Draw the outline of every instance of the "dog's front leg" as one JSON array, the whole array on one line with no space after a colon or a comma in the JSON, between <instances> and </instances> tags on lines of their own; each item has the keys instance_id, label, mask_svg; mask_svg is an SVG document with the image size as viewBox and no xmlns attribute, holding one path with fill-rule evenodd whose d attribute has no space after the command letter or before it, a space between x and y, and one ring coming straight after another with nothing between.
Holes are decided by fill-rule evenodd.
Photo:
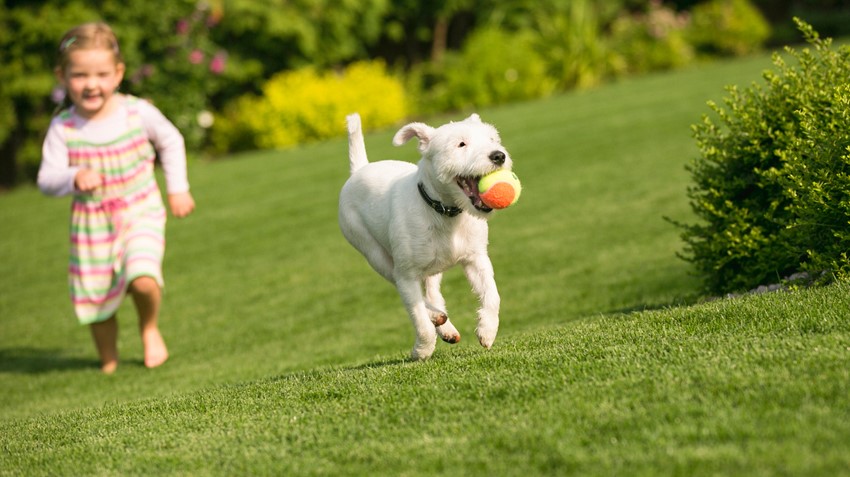
<instances>
[{"instance_id":1,"label":"dog's front leg","mask_svg":"<svg viewBox=\"0 0 850 477\"><path fill-rule=\"evenodd\" d=\"M474 291L478 296L481 306L478 311L478 325L475 331L481 345L488 349L493 345L498 331L499 321L500 297L497 290L492 264L489 258L484 254L480 254L470 261L464 264L464 271Z\"/></svg>"},{"instance_id":2,"label":"dog's front leg","mask_svg":"<svg viewBox=\"0 0 850 477\"><path fill-rule=\"evenodd\" d=\"M415 360L426 360L432 355L436 345L436 332L435 325L432 321L423 297L421 280L417 278L396 278L396 286L407 310L415 332L416 338L415 344L411 352L411 358Z\"/></svg>"}]
</instances>

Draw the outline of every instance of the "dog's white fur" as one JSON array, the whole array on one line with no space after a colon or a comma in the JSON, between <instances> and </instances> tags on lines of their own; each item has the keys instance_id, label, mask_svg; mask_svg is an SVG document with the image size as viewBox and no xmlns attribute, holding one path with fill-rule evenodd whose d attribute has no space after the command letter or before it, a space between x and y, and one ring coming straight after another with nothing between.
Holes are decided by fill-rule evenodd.
<instances>
[{"instance_id":1,"label":"dog's white fur","mask_svg":"<svg viewBox=\"0 0 850 477\"><path fill-rule=\"evenodd\" d=\"M492 214L477 198L477 187L468 195L458 183L458 178L472 178L467 183L477 183L477 178L499 168L512 169L512 160L502 145L497 130L474 114L462 121L449 123L436 128L418 122L407 124L394 135L393 142L397 147L416 137L422 157L418 164L388 160L368 163L359 114L347 116L351 175L340 192L339 221L343 236L363 254L373 269L396 286L414 327L416 338L411 357L417 360L429 359L435 348L437 335L451 344L460 341L460 335L448 318L440 286L443 272L456 264L460 264L480 301L476 334L482 347L491 348L498 332L500 301L492 265L487 252L488 238L487 218ZM447 206L459 207L463 212L453 217L442 215L429 206L417 190L420 182L429 196Z\"/></svg>"}]
</instances>

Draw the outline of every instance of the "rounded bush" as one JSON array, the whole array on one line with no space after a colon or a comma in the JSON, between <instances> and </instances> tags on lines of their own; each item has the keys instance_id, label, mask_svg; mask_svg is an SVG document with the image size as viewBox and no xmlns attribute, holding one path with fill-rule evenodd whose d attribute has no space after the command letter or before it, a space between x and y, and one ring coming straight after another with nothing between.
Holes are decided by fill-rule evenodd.
<instances>
[{"instance_id":1,"label":"rounded bush","mask_svg":"<svg viewBox=\"0 0 850 477\"><path fill-rule=\"evenodd\" d=\"M765 72L763 85L754 85L744 91L730 86L724 107L709 103L717 117L704 116L702 122L693 128L700 155L689 166L694 183L688 190L691 206L701 222L688 225L679 223L686 246L684 258L694 263L711 291L720 292L740 290L779 280L797 271L846 270L850 237L850 120L847 79L850 75L850 46L831 49L831 41L821 40L808 24L795 20L813 49L785 50L797 63L789 64L778 54L774 55L774 70Z\"/></svg>"},{"instance_id":2,"label":"rounded bush","mask_svg":"<svg viewBox=\"0 0 850 477\"><path fill-rule=\"evenodd\" d=\"M749 0L711 0L695 6L692 11L691 41L700 49L711 54L740 55L746 54L759 50L769 37L771 32L769 23L755 6Z\"/></svg>"},{"instance_id":3,"label":"rounded bush","mask_svg":"<svg viewBox=\"0 0 850 477\"><path fill-rule=\"evenodd\" d=\"M635 14L622 13L612 23L610 30L612 49L615 53L621 74L641 73L685 66L693 61L696 53L686 37L686 31L690 24L687 13L677 13L671 8L663 5L659 2L651 2L645 13Z\"/></svg>"},{"instance_id":4,"label":"rounded bush","mask_svg":"<svg viewBox=\"0 0 850 477\"><path fill-rule=\"evenodd\" d=\"M229 151L259 148L281 148L342 135L345 131L345 115L359 111L365 129L379 128L397 123L408 115L407 102L402 83L388 73L382 61L353 63L342 72L320 72L312 68L283 72L271 78L262 88L262 96L245 96L230 105L215 122L213 144L218 151Z\"/></svg>"}]
</instances>

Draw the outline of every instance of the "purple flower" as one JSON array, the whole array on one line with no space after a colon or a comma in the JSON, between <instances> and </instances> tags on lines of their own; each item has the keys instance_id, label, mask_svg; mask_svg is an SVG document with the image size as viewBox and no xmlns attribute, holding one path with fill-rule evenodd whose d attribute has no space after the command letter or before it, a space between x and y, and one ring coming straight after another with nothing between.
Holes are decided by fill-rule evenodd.
<instances>
[{"instance_id":1,"label":"purple flower","mask_svg":"<svg viewBox=\"0 0 850 477\"><path fill-rule=\"evenodd\" d=\"M56 85L53 89L51 93L51 99L55 104L59 104L63 102L66 96L66 90L62 86Z\"/></svg>"}]
</instances>

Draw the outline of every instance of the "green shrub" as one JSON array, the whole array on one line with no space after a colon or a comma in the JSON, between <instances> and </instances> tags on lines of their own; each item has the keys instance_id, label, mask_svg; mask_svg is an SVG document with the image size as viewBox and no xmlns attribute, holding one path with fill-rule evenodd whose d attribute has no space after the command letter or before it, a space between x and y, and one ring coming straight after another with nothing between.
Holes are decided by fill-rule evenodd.
<instances>
[{"instance_id":1,"label":"green shrub","mask_svg":"<svg viewBox=\"0 0 850 477\"><path fill-rule=\"evenodd\" d=\"M478 30L471 35L460 53L448 53L442 63L422 65L410 75L411 90L419 92L418 107L419 112L436 112L480 107L542 97L552 93L556 83L546 75L546 65L534 48L534 37L529 33L509 33L493 27Z\"/></svg>"},{"instance_id":2,"label":"green shrub","mask_svg":"<svg viewBox=\"0 0 850 477\"><path fill-rule=\"evenodd\" d=\"M150 99L171 119L184 135L189 154L200 154L210 138L206 126L211 113L246 92L257 92L263 82L276 72L307 64L324 66L343 63L366 55L368 46L376 43L380 36L384 16L392 6L384 0L345 1L315 0L271 3L265 0L152 0L137 2L122 0L83 1L44 0L35 2L0 2L0 188L14 185L22 179L34 180L41 157L41 142L57 103L50 96L55 84L52 71L58 41L67 29L82 22L102 20L110 24L118 36L127 67L122 91Z\"/></svg>"},{"instance_id":3,"label":"green shrub","mask_svg":"<svg viewBox=\"0 0 850 477\"><path fill-rule=\"evenodd\" d=\"M226 73L212 63L215 55L224 55L223 50L210 40L209 35L221 18L222 10L209 3L192 0L133 2L111 0L100 2L74 2L48 0L41 2L11 2L14 6L0 5L0 82L0 164L0 184L13 185L21 178L34 179L41 159L41 148L44 135L62 95L53 75L58 41L66 30L83 22L101 20L110 24L116 32L127 68L121 91L150 99L175 123L184 135L189 152L197 151L204 141L204 131L197 122L197 114L209 107L209 97L216 92Z\"/></svg>"},{"instance_id":4,"label":"green shrub","mask_svg":"<svg viewBox=\"0 0 850 477\"><path fill-rule=\"evenodd\" d=\"M227 64L227 50L212 40L212 32L219 28L224 17L224 10L220 4L182 0L164 5L144 2L125 13L123 8L116 8L115 19L122 48L128 52L125 91L151 100L180 131L185 140L187 152L191 155L198 154L206 143L207 126L201 118L212 109L211 99L237 72ZM140 22L137 17L146 18Z\"/></svg>"},{"instance_id":5,"label":"green shrub","mask_svg":"<svg viewBox=\"0 0 850 477\"><path fill-rule=\"evenodd\" d=\"M283 72L272 77L262 88L263 96L243 96L232 105L216 120L213 129L213 143L219 151L231 151L257 148L280 148L337 136L344 133L345 115L359 111L365 129L379 128L394 124L405 118L408 113L407 100L401 82L389 74L382 61L353 63L341 73L316 71L312 68Z\"/></svg>"},{"instance_id":6,"label":"green shrub","mask_svg":"<svg viewBox=\"0 0 850 477\"><path fill-rule=\"evenodd\" d=\"M53 73L57 43L66 29L76 24L96 17L97 13L93 8L76 2L47 1L43 2L22 2L26 5L11 7L0 3L0 187L12 186L22 177L34 178L41 159L41 145L56 105L51 100L51 90L56 83Z\"/></svg>"},{"instance_id":7,"label":"green shrub","mask_svg":"<svg viewBox=\"0 0 850 477\"><path fill-rule=\"evenodd\" d=\"M549 76L555 79L560 90L580 89L594 86L605 80L612 73L615 57L608 47L603 30L603 22L600 11L605 8L602 2L591 2L587 0L572 0L568 2L556 2L544 5L533 11L532 29L538 33L535 47L546 62Z\"/></svg>"},{"instance_id":8,"label":"green shrub","mask_svg":"<svg viewBox=\"0 0 850 477\"><path fill-rule=\"evenodd\" d=\"M695 55L694 49L686 37L686 33L690 17L686 14L679 14L658 2L651 2L644 14L622 14L613 21L610 30L610 40L617 57L618 73L639 73L681 67L692 62Z\"/></svg>"},{"instance_id":9,"label":"green shrub","mask_svg":"<svg viewBox=\"0 0 850 477\"><path fill-rule=\"evenodd\" d=\"M789 225L795 240L806 253L805 268L815 271L828 270L842 277L850 276L850 163L850 84L833 84L825 86L822 96L818 98L818 104L804 104L798 112L803 135L794 139L788 150L779 152L784 162L782 169L769 171L784 188L785 193L791 202L789 208L793 217ZM849 74L850 50L844 48L843 65L824 65L837 73ZM834 61L839 57L829 57L827 61Z\"/></svg>"},{"instance_id":10,"label":"green shrub","mask_svg":"<svg viewBox=\"0 0 850 477\"><path fill-rule=\"evenodd\" d=\"M695 6L692 10L691 42L700 50L708 54L735 55L742 55L756 51L761 48L770 35L770 27L768 22L756 7L748 0L710 0Z\"/></svg>"},{"instance_id":11,"label":"green shrub","mask_svg":"<svg viewBox=\"0 0 850 477\"><path fill-rule=\"evenodd\" d=\"M684 258L693 262L711 291L722 292L744 289L782 278L795 271L820 268L847 269L847 258L843 253L850 249L848 212L850 188L847 146L850 141L847 101L847 79L850 75L850 49L846 46L834 51L829 41L822 41L809 25L796 20L801 31L814 49L786 50L797 62L791 66L778 54L773 55L775 70L764 73L765 85L754 85L743 91L731 86L725 101L726 109L709 102L716 119L704 115L702 123L694 126L694 135L701 155L689 166L695 184L688 190L691 206L702 222L690 225L677 223L683 230L682 237L686 243Z\"/></svg>"}]
</instances>

